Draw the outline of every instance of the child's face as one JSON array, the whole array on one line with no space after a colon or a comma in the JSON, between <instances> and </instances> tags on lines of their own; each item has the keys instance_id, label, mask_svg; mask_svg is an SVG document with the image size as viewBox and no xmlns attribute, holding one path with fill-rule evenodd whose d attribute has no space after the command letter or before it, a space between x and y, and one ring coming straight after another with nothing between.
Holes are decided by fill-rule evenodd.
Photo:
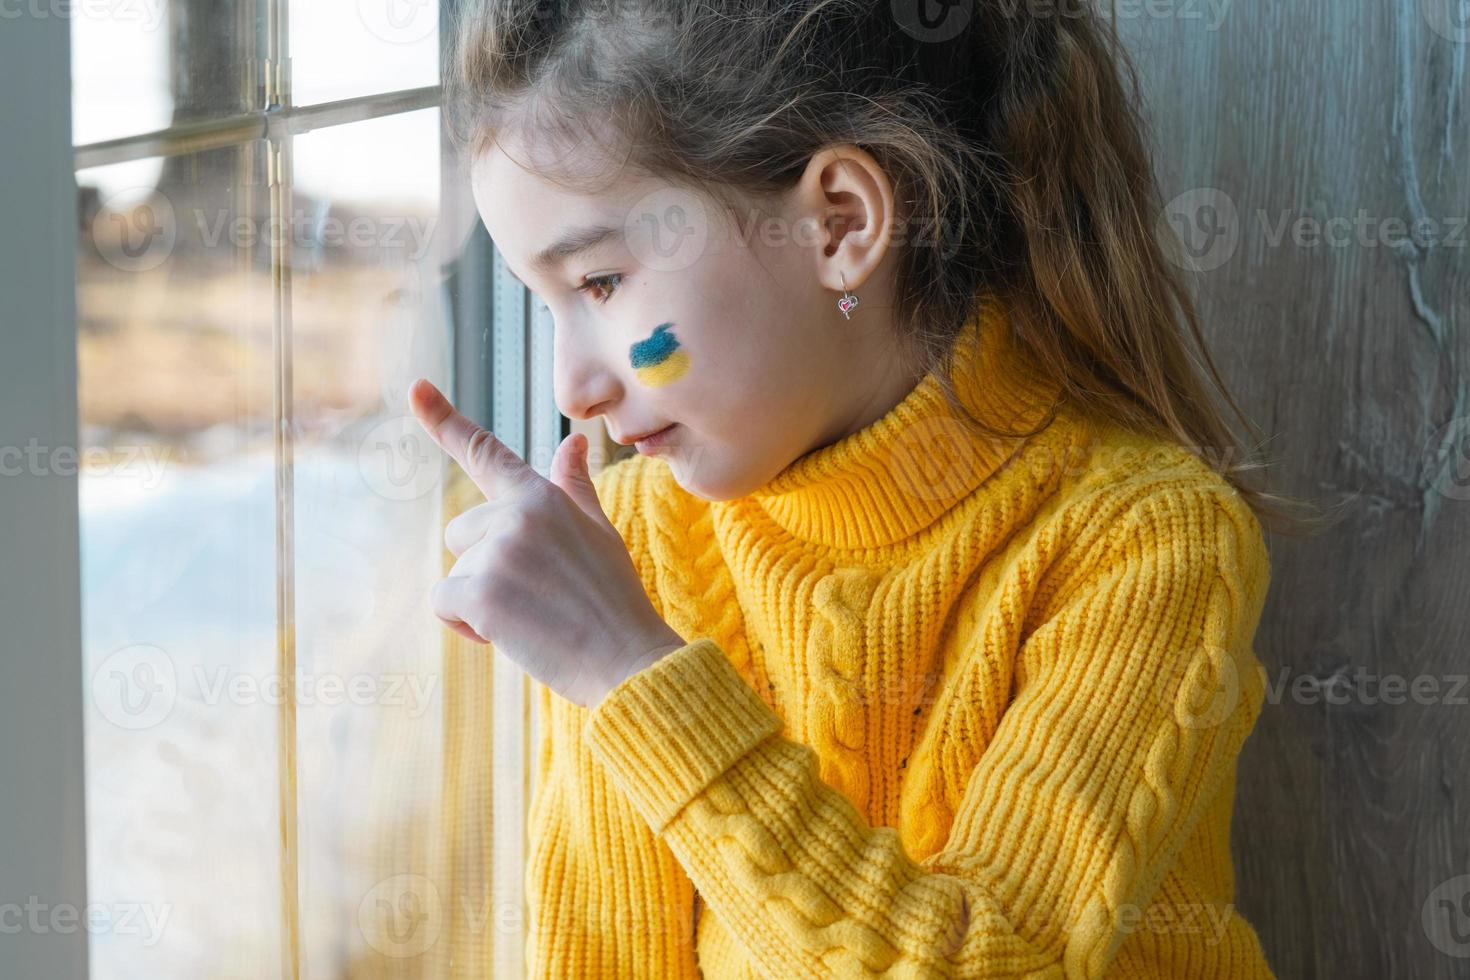
<instances>
[{"instance_id":1,"label":"child's face","mask_svg":"<svg viewBox=\"0 0 1470 980\"><path fill-rule=\"evenodd\" d=\"M887 268L872 273L859 291L846 264L849 287L864 303L847 321L835 306L840 294L819 282L819 274L832 276L831 237L816 220L831 201L832 179L805 180L776 213L751 211L735 217L685 190L654 180L628 178L596 196L580 196L537 174L533 155L513 144L513 159L497 146L477 160L471 175L476 203L489 233L512 273L546 303L554 320L554 390L559 411L576 420L601 415L614 439L623 442L673 424L661 445L647 450L665 459L682 487L711 501L735 498L763 485L795 459L866 424L902 397L915 380L901 377L886 312ZM538 267L532 257L590 226L614 230L596 246L567 256L560 265ZM877 262L870 247L854 265Z\"/></svg>"}]
</instances>

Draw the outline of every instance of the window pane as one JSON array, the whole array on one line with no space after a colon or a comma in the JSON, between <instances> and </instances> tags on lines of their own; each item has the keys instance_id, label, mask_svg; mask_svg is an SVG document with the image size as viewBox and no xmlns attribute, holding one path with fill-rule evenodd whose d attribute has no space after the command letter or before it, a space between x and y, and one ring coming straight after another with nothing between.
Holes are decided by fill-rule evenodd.
<instances>
[{"instance_id":1,"label":"window pane","mask_svg":"<svg viewBox=\"0 0 1470 980\"><path fill-rule=\"evenodd\" d=\"M298 662L301 679L319 692L298 705L303 959L306 976L417 975L446 954L450 889L439 865L444 736L442 650L445 629L429 610L428 590L443 573L440 510L446 459L406 410L406 389L421 374L448 389L449 326L442 311L436 229L439 202L438 111L428 110L311 132L294 141L295 206L309 218L291 241L296 451L295 534Z\"/></svg>"},{"instance_id":2,"label":"window pane","mask_svg":"<svg viewBox=\"0 0 1470 980\"><path fill-rule=\"evenodd\" d=\"M73 142L80 145L158 130L174 124L228 116L258 108L260 94L253 65L261 23L259 5L250 0L213 0L209 3L155 0L102 4L82 2L72 3Z\"/></svg>"},{"instance_id":3,"label":"window pane","mask_svg":"<svg viewBox=\"0 0 1470 980\"><path fill-rule=\"evenodd\" d=\"M260 146L78 172L83 217L78 259L79 377L82 442L81 508L84 648L87 683L86 780L89 900L131 914L90 936L94 978L270 977L280 975L283 927L277 792L279 777L274 548L276 517L272 439L272 306L268 253L244 234L261 215L264 167Z\"/></svg>"},{"instance_id":4,"label":"window pane","mask_svg":"<svg viewBox=\"0 0 1470 980\"><path fill-rule=\"evenodd\" d=\"M438 80L439 50L439 3L435 0L352 0L344 3L325 0L307 0L291 3L289 19L293 104L305 105L437 84Z\"/></svg>"}]
</instances>

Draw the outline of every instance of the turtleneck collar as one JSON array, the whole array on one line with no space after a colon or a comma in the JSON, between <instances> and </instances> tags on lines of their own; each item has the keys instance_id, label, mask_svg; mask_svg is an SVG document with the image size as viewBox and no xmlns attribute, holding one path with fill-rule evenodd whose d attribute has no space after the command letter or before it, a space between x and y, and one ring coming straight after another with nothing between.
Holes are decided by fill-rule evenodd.
<instances>
[{"instance_id":1,"label":"turtleneck collar","mask_svg":"<svg viewBox=\"0 0 1470 980\"><path fill-rule=\"evenodd\" d=\"M977 489L1021 445L1021 440L978 433L948 407L936 373L930 370L902 400L874 422L794 461L764 486L748 494L781 527L797 538L836 548L853 549L890 545L920 532ZM971 413L1003 431L1026 431L1043 420L1059 395L1059 384L1044 377L1017 346L1001 302L987 296L956 339L952 377L956 392Z\"/></svg>"}]
</instances>

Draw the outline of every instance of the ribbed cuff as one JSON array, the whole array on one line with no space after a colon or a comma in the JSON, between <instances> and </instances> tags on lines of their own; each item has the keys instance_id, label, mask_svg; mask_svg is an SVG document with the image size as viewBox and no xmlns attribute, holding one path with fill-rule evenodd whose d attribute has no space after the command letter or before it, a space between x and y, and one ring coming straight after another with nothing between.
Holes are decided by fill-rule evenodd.
<instances>
[{"instance_id":1,"label":"ribbed cuff","mask_svg":"<svg viewBox=\"0 0 1470 980\"><path fill-rule=\"evenodd\" d=\"M660 833L679 811L748 751L782 728L783 722L746 683L714 640L701 636L620 682L590 713L583 727L583 741L655 833Z\"/></svg>"}]
</instances>

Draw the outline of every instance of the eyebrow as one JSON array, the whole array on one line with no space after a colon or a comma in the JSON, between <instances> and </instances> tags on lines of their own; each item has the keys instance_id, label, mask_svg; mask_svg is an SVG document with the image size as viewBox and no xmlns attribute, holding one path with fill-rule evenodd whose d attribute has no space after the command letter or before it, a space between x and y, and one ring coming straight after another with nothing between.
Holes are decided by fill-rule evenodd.
<instances>
[{"instance_id":1,"label":"eyebrow","mask_svg":"<svg viewBox=\"0 0 1470 980\"><path fill-rule=\"evenodd\" d=\"M624 227L620 225L596 225L576 228L562 234L558 239L535 255L531 261L531 267L539 273L549 273L562 265L570 258L624 238Z\"/></svg>"}]
</instances>

